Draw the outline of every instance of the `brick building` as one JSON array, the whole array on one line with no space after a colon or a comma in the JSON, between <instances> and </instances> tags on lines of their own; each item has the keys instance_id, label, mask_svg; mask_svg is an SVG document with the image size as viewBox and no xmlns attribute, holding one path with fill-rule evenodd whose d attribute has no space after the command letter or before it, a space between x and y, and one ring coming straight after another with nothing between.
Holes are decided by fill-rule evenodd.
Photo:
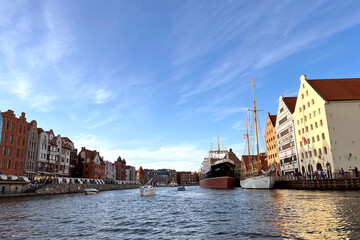
<instances>
[{"instance_id":1,"label":"brick building","mask_svg":"<svg viewBox=\"0 0 360 240\"><path fill-rule=\"evenodd\" d=\"M29 125L28 123L28 131L26 145L26 150L24 168L24 175L28 177L31 180L33 180L36 174L37 170L37 161L39 136L38 132L37 123L34 119Z\"/></svg>"},{"instance_id":2,"label":"brick building","mask_svg":"<svg viewBox=\"0 0 360 240\"><path fill-rule=\"evenodd\" d=\"M120 156L119 156L116 162L115 161L116 173L116 180L120 180L125 181L126 179L126 163L125 159L122 160Z\"/></svg>"},{"instance_id":3,"label":"brick building","mask_svg":"<svg viewBox=\"0 0 360 240\"><path fill-rule=\"evenodd\" d=\"M279 173L280 171L279 157L277 140L276 129L275 127L276 123L277 115L270 115L270 113L267 113L267 122L265 134L266 152L268 159L268 165L274 165L276 169L276 173Z\"/></svg>"},{"instance_id":4,"label":"brick building","mask_svg":"<svg viewBox=\"0 0 360 240\"><path fill-rule=\"evenodd\" d=\"M186 185L187 183L191 183L192 181L192 179L191 172L187 171L183 171L181 172L177 172L177 178L178 184L182 185Z\"/></svg>"},{"instance_id":5,"label":"brick building","mask_svg":"<svg viewBox=\"0 0 360 240\"><path fill-rule=\"evenodd\" d=\"M79 159L83 166L83 173L82 177L84 178L99 179L105 179L105 164L99 153L95 150L92 151L87 149L83 146L81 150L79 153Z\"/></svg>"},{"instance_id":6,"label":"brick building","mask_svg":"<svg viewBox=\"0 0 360 240\"><path fill-rule=\"evenodd\" d=\"M257 164L258 166L257 159L257 155L250 155L250 157L249 159L249 155L242 155L241 162L241 177L245 176L245 174L253 171L257 169ZM266 153L260 153L260 158L261 162L262 170L267 171L268 169L267 157Z\"/></svg>"},{"instance_id":7,"label":"brick building","mask_svg":"<svg viewBox=\"0 0 360 240\"><path fill-rule=\"evenodd\" d=\"M0 170L1 174L21 176L24 175L24 168L26 145L27 134L28 128L28 124L26 120L25 113L22 113L18 119L12 110L8 110L7 112L2 112L3 123L2 126L2 135L0 147Z\"/></svg>"}]
</instances>

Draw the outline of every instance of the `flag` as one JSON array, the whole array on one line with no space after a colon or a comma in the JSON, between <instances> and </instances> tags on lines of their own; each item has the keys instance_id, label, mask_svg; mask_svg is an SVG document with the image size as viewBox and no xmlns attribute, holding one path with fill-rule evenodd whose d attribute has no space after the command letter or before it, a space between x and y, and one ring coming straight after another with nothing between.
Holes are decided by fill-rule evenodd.
<instances>
[{"instance_id":1,"label":"flag","mask_svg":"<svg viewBox=\"0 0 360 240\"><path fill-rule=\"evenodd\" d=\"M304 136L302 136L302 140L306 143L304 144L307 144L307 142Z\"/></svg>"}]
</instances>

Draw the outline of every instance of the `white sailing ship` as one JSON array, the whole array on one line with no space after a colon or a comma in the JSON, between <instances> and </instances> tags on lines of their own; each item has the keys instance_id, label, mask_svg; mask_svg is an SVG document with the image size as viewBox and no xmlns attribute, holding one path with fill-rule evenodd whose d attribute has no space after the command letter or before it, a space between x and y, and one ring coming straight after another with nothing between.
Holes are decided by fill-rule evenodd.
<instances>
[{"instance_id":1,"label":"white sailing ship","mask_svg":"<svg viewBox=\"0 0 360 240\"><path fill-rule=\"evenodd\" d=\"M254 86L254 82L252 79L253 99L253 108L255 128L256 135L257 149L257 156L256 154L257 162L257 169L254 171L245 173L245 176L241 176L241 178L240 182L241 188L248 189L269 189L273 188L275 181L275 169L273 166L267 171L266 172L261 169L261 163L259 151L258 131L257 128L256 107L255 100ZM246 123L247 133L246 133L248 149L249 157L249 164L250 162L250 149L248 129L247 123L247 119L246 118Z\"/></svg>"}]
</instances>

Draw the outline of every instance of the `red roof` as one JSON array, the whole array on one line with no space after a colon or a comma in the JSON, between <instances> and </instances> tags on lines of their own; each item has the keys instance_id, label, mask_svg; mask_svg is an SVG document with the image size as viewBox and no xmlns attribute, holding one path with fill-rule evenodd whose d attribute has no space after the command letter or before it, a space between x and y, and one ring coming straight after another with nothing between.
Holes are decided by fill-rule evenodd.
<instances>
[{"instance_id":1,"label":"red roof","mask_svg":"<svg viewBox=\"0 0 360 240\"><path fill-rule=\"evenodd\" d=\"M344 79L322 79L306 80L318 93L321 96L326 100L332 101L341 100L360 100L360 78L348 78Z\"/></svg>"},{"instance_id":2,"label":"red roof","mask_svg":"<svg viewBox=\"0 0 360 240\"><path fill-rule=\"evenodd\" d=\"M290 111L292 113L294 113L296 102L297 101L297 97L284 97L283 100Z\"/></svg>"},{"instance_id":3,"label":"red roof","mask_svg":"<svg viewBox=\"0 0 360 240\"><path fill-rule=\"evenodd\" d=\"M69 142L74 143L67 137L63 137L61 138L67 142Z\"/></svg>"}]
</instances>

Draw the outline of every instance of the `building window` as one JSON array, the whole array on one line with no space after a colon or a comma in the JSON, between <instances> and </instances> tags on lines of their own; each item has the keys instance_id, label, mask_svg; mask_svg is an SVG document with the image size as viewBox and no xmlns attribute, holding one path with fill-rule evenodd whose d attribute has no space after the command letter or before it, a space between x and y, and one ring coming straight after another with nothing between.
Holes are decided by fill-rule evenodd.
<instances>
[{"instance_id":1,"label":"building window","mask_svg":"<svg viewBox=\"0 0 360 240\"><path fill-rule=\"evenodd\" d=\"M300 145L302 148L302 141L300 141Z\"/></svg>"},{"instance_id":2,"label":"building window","mask_svg":"<svg viewBox=\"0 0 360 240\"><path fill-rule=\"evenodd\" d=\"M321 109L319 107L318 112L320 115L321 113Z\"/></svg>"},{"instance_id":3,"label":"building window","mask_svg":"<svg viewBox=\"0 0 360 240\"><path fill-rule=\"evenodd\" d=\"M312 142L314 143L315 142L315 138L313 136L312 138Z\"/></svg>"},{"instance_id":4,"label":"building window","mask_svg":"<svg viewBox=\"0 0 360 240\"><path fill-rule=\"evenodd\" d=\"M307 121L307 117L305 115L304 117L304 121L306 122Z\"/></svg>"},{"instance_id":5,"label":"building window","mask_svg":"<svg viewBox=\"0 0 360 240\"><path fill-rule=\"evenodd\" d=\"M312 153L313 152L309 151L309 157L312 157Z\"/></svg>"},{"instance_id":6,"label":"building window","mask_svg":"<svg viewBox=\"0 0 360 240\"><path fill-rule=\"evenodd\" d=\"M322 151L320 147L318 150L320 156L321 154L322 156Z\"/></svg>"},{"instance_id":7,"label":"building window","mask_svg":"<svg viewBox=\"0 0 360 240\"><path fill-rule=\"evenodd\" d=\"M324 121L320 120L320 126L323 126L323 122Z\"/></svg>"},{"instance_id":8,"label":"building window","mask_svg":"<svg viewBox=\"0 0 360 240\"><path fill-rule=\"evenodd\" d=\"M312 99L312 105L316 104L314 103L314 99Z\"/></svg>"},{"instance_id":9,"label":"building window","mask_svg":"<svg viewBox=\"0 0 360 240\"><path fill-rule=\"evenodd\" d=\"M311 119L311 112L309 115L309 119Z\"/></svg>"},{"instance_id":10,"label":"building window","mask_svg":"<svg viewBox=\"0 0 360 240\"><path fill-rule=\"evenodd\" d=\"M317 153L315 148L314 151L314 156L317 156Z\"/></svg>"},{"instance_id":11,"label":"building window","mask_svg":"<svg viewBox=\"0 0 360 240\"><path fill-rule=\"evenodd\" d=\"M311 130L313 130L313 124L310 125Z\"/></svg>"},{"instance_id":12,"label":"building window","mask_svg":"<svg viewBox=\"0 0 360 240\"><path fill-rule=\"evenodd\" d=\"M301 118L301 123L303 123L303 118Z\"/></svg>"},{"instance_id":13,"label":"building window","mask_svg":"<svg viewBox=\"0 0 360 240\"><path fill-rule=\"evenodd\" d=\"M305 152L305 157L308 158L308 152Z\"/></svg>"},{"instance_id":14,"label":"building window","mask_svg":"<svg viewBox=\"0 0 360 240\"><path fill-rule=\"evenodd\" d=\"M302 132L304 135L305 131L304 133L304 128L302 128Z\"/></svg>"},{"instance_id":15,"label":"building window","mask_svg":"<svg viewBox=\"0 0 360 240\"><path fill-rule=\"evenodd\" d=\"M10 143L14 142L13 141L13 135L11 135L10 138Z\"/></svg>"},{"instance_id":16,"label":"building window","mask_svg":"<svg viewBox=\"0 0 360 240\"><path fill-rule=\"evenodd\" d=\"M316 121L315 124L315 128L318 128L318 125Z\"/></svg>"},{"instance_id":17,"label":"building window","mask_svg":"<svg viewBox=\"0 0 360 240\"><path fill-rule=\"evenodd\" d=\"M20 135L22 130L22 125L20 125L19 131Z\"/></svg>"},{"instance_id":18,"label":"building window","mask_svg":"<svg viewBox=\"0 0 360 240\"><path fill-rule=\"evenodd\" d=\"M308 96L308 90L306 90L306 96Z\"/></svg>"},{"instance_id":19,"label":"building window","mask_svg":"<svg viewBox=\"0 0 360 240\"><path fill-rule=\"evenodd\" d=\"M310 107L310 102L308 102L307 105L307 107Z\"/></svg>"},{"instance_id":20,"label":"building window","mask_svg":"<svg viewBox=\"0 0 360 240\"><path fill-rule=\"evenodd\" d=\"M301 135L301 131L299 129L298 131L298 135Z\"/></svg>"},{"instance_id":21,"label":"building window","mask_svg":"<svg viewBox=\"0 0 360 240\"><path fill-rule=\"evenodd\" d=\"M314 117L316 117L316 111L313 112Z\"/></svg>"},{"instance_id":22,"label":"building window","mask_svg":"<svg viewBox=\"0 0 360 240\"><path fill-rule=\"evenodd\" d=\"M8 160L7 165L8 170L10 167L10 160Z\"/></svg>"},{"instance_id":23,"label":"building window","mask_svg":"<svg viewBox=\"0 0 360 240\"><path fill-rule=\"evenodd\" d=\"M317 137L317 141L320 141L320 138L318 134Z\"/></svg>"},{"instance_id":24,"label":"building window","mask_svg":"<svg viewBox=\"0 0 360 240\"><path fill-rule=\"evenodd\" d=\"M6 147L4 145L3 149L3 153L1 154L5 155L6 151Z\"/></svg>"},{"instance_id":25,"label":"building window","mask_svg":"<svg viewBox=\"0 0 360 240\"><path fill-rule=\"evenodd\" d=\"M305 88L305 86L306 85L302 84L303 88Z\"/></svg>"},{"instance_id":26,"label":"building window","mask_svg":"<svg viewBox=\"0 0 360 240\"><path fill-rule=\"evenodd\" d=\"M323 147L324 151L324 154L327 154L327 148L325 147Z\"/></svg>"},{"instance_id":27,"label":"building window","mask_svg":"<svg viewBox=\"0 0 360 240\"><path fill-rule=\"evenodd\" d=\"M9 121L7 121L6 126L7 131L9 128Z\"/></svg>"},{"instance_id":28,"label":"building window","mask_svg":"<svg viewBox=\"0 0 360 240\"><path fill-rule=\"evenodd\" d=\"M301 94L302 98L303 100L304 98L304 94Z\"/></svg>"},{"instance_id":29,"label":"building window","mask_svg":"<svg viewBox=\"0 0 360 240\"><path fill-rule=\"evenodd\" d=\"M302 112L301 107L299 107L299 112Z\"/></svg>"},{"instance_id":30,"label":"building window","mask_svg":"<svg viewBox=\"0 0 360 240\"><path fill-rule=\"evenodd\" d=\"M308 132L308 126L306 126L306 132Z\"/></svg>"},{"instance_id":31,"label":"building window","mask_svg":"<svg viewBox=\"0 0 360 240\"><path fill-rule=\"evenodd\" d=\"M11 153L11 149L9 148L8 148L8 155L9 157Z\"/></svg>"},{"instance_id":32,"label":"building window","mask_svg":"<svg viewBox=\"0 0 360 240\"><path fill-rule=\"evenodd\" d=\"M325 140L325 135L326 134L322 133L322 139Z\"/></svg>"},{"instance_id":33,"label":"building window","mask_svg":"<svg viewBox=\"0 0 360 240\"><path fill-rule=\"evenodd\" d=\"M306 109L304 104L303 106L303 110L305 110Z\"/></svg>"},{"instance_id":34,"label":"building window","mask_svg":"<svg viewBox=\"0 0 360 240\"><path fill-rule=\"evenodd\" d=\"M13 131L13 123L11 123L11 131Z\"/></svg>"}]
</instances>

